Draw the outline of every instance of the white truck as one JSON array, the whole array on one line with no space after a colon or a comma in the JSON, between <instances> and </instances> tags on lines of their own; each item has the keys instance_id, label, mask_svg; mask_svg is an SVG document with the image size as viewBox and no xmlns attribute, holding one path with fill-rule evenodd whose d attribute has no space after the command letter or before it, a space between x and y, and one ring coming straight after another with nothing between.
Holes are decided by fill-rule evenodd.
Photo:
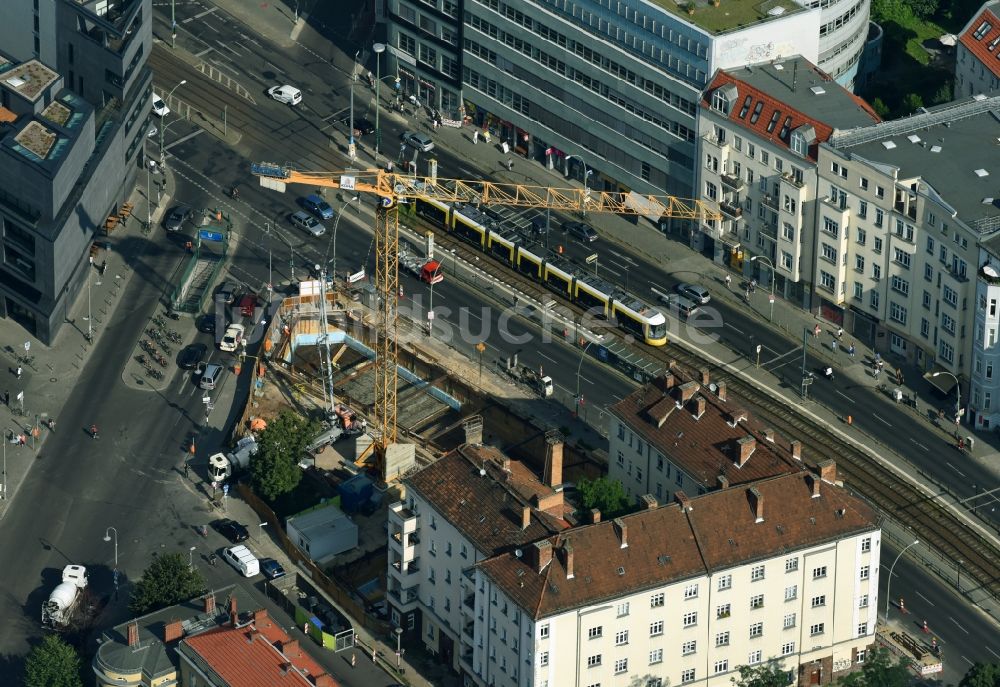
<instances>
[{"instance_id":1,"label":"white truck","mask_svg":"<svg viewBox=\"0 0 1000 687\"><path fill-rule=\"evenodd\" d=\"M248 436L239 440L233 451L228 453L217 453L209 457L209 465L208 470L210 481L217 483L225 482L234 472L239 472L248 468L251 456L257 454L257 446L256 439L252 436Z\"/></svg>"},{"instance_id":2,"label":"white truck","mask_svg":"<svg viewBox=\"0 0 1000 687\"><path fill-rule=\"evenodd\" d=\"M69 625L78 609L85 594L88 583L86 567L78 565L67 565L64 569L62 575L62 581L52 592L42 608L42 622L44 627L57 630L65 628Z\"/></svg>"},{"instance_id":3,"label":"white truck","mask_svg":"<svg viewBox=\"0 0 1000 687\"><path fill-rule=\"evenodd\" d=\"M542 369L536 370L530 367L518 363L516 354L511 358L507 359L504 371L516 382L522 383L529 387L543 398L547 398L552 396L554 392L554 387L552 378L543 374Z\"/></svg>"}]
</instances>

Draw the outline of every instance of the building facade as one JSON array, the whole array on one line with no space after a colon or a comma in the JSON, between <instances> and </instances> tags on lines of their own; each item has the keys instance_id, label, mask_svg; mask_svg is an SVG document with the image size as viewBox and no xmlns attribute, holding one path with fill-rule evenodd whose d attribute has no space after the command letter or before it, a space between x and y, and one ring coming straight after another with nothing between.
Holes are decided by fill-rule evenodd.
<instances>
[{"instance_id":1,"label":"building facade","mask_svg":"<svg viewBox=\"0 0 1000 687\"><path fill-rule=\"evenodd\" d=\"M991 430L1000 426L1000 343L997 338L1000 327L1000 315L997 304L1000 300L1000 234L996 234L981 243L979 266L976 277L976 296L974 334L972 356L973 372L970 379L968 399L963 397L961 390L942 389L954 392L956 399L955 421L959 422L962 417L967 417L969 423L975 430Z\"/></svg>"},{"instance_id":2,"label":"building facade","mask_svg":"<svg viewBox=\"0 0 1000 687\"><path fill-rule=\"evenodd\" d=\"M866 41L869 0L817 1L806 6L783 0L733 11L733 5L717 3L685 9L672 3L626 0L611 7L589 0L538 0L513 4L494 0L431 0L388 0L386 80L400 78L400 95L416 94L424 104L440 110L447 123L471 122L486 129L519 153L579 179L589 176L591 187L691 196L695 165L696 111L699 95L716 69L742 66L800 54L836 76L839 82L851 86Z\"/></svg>"},{"instance_id":3,"label":"building facade","mask_svg":"<svg viewBox=\"0 0 1000 687\"><path fill-rule=\"evenodd\" d=\"M0 239L3 243L3 261L0 267L0 317L14 321L48 344L66 320L70 308L86 285L91 242L109 215L117 214L142 164L142 145L147 131L152 78L146 63L152 44L152 12L150 0L56 0L44 3L14 0L4 4L5 20L0 27L0 43L6 55L0 57L0 156Z\"/></svg>"},{"instance_id":4,"label":"building facade","mask_svg":"<svg viewBox=\"0 0 1000 687\"><path fill-rule=\"evenodd\" d=\"M994 95L1000 91L1000 62L998 58L1000 42L1000 3L995 0L984 4L969 23L963 28L956 45L955 76L954 97L958 98L979 94Z\"/></svg>"},{"instance_id":5,"label":"building facade","mask_svg":"<svg viewBox=\"0 0 1000 687\"><path fill-rule=\"evenodd\" d=\"M697 191L701 199L719 204L722 221L709 220L690 236L692 248L759 281L763 288L771 289L785 299L808 309L811 304L815 254L814 227L819 184L816 163L819 146L837 127L853 127L880 121L870 107L804 58L796 57L767 64L717 72L701 99L698 120L698 172Z\"/></svg>"}]
</instances>

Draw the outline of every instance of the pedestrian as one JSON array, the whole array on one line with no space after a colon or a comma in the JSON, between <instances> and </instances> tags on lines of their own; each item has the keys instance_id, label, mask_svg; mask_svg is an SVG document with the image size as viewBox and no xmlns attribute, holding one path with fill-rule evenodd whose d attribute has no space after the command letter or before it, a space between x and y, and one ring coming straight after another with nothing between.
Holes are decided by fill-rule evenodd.
<instances>
[{"instance_id":1,"label":"pedestrian","mask_svg":"<svg viewBox=\"0 0 1000 687\"><path fill-rule=\"evenodd\" d=\"M842 338L843 332L843 328L841 327L839 327L836 334L837 338Z\"/></svg>"},{"instance_id":2,"label":"pedestrian","mask_svg":"<svg viewBox=\"0 0 1000 687\"><path fill-rule=\"evenodd\" d=\"M856 349L854 343L852 342L849 347L848 349L848 353L851 358L855 357L856 351Z\"/></svg>"},{"instance_id":3,"label":"pedestrian","mask_svg":"<svg viewBox=\"0 0 1000 687\"><path fill-rule=\"evenodd\" d=\"M10 396L10 392L9 391L5 391L3 397L4 405L9 407Z\"/></svg>"},{"instance_id":4,"label":"pedestrian","mask_svg":"<svg viewBox=\"0 0 1000 687\"><path fill-rule=\"evenodd\" d=\"M727 274L725 276L725 283L727 287L727 290L730 289L731 283L731 275Z\"/></svg>"},{"instance_id":5,"label":"pedestrian","mask_svg":"<svg viewBox=\"0 0 1000 687\"><path fill-rule=\"evenodd\" d=\"M16 377L17 379L21 379L23 372L22 368L23 367L19 366L16 369Z\"/></svg>"},{"instance_id":6,"label":"pedestrian","mask_svg":"<svg viewBox=\"0 0 1000 687\"><path fill-rule=\"evenodd\" d=\"M814 338L818 338L819 335L821 330L820 329L820 325L816 323L813 330L813 334Z\"/></svg>"},{"instance_id":7,"label":"pedestrian","mask_svg":"<svg viewBox=\"0 0 1000 687\"><path fill-rule=\"evenodd\" d=\"M836 339L834 339L831 343L831 347L833 352L836 353L838 349L838 343Z\"/></svg>"},{"instance_id":8,"label":"pedestrian","mask_svg":"<svg viewBox=\"0 0 1000 687\"><path fill-rule=\"evenodd\" d=\"M745 301L749 303L750 299L750 290L751 289L747 288L744 293L744 297Z\"/></svg>"},{"instance_id":9,"label":"pedestrian","mask_svg":"<svg viewBox=\"0 0 1000 687\"><path fill-rule=\"evenodd\" d=\"M189 465L187 461L186 460L183 467L184 471L184 475L186 479L187 478L189 474Z\"/></svg>"},{"instance_id":10,"label":"pedestrian","mask_svg":"<svg viewBox=\"0 0 1000 687\"><path fill-rule=\"evenodd\" d=\"M98 429L96 425L97 424L92 424L90 429L90 433L93 439L97 439L98 437Z\"/></svg>"},{"instance_id":11,"label":"pedestrian","mask_svg":"<svg viewBox=\"0 0 1000 687\"><path fill-rule=\"evenodd\" d=\"M50 418L48 421L48 427L50 431L54 432L56 422L54 419Z\"/></svg>"},{"instance_id":12,"label":"pedestrian","mask_svg":"<svg viewBox=\"0 0 1000 687\"><path fill-rule=\"evenodd\" d=\"M751 293L755 293L755 288L756 290L757 283L756 279L751 279L750 284L750 291Z\"/></svg>"},{"instance_id":13,"label":"pedestrian","mask_svg":"<svg viewBox=\"0 0 1000 687\"><path fill-rule=\"evenodd\" d=\"M478 144L479 134L478 128L473 131L472 141L474 145Z\"/></svg>"},{"instance_id":14,"label":"pedestrian","mask_svg":"<svg viewBox=\"0 0 1000 687\"><path fill-rule=\"evenodd\" d=\"M512 158L509 157L506 162L506 164L508 171L512 171L513 162Z\"/></svg>"}]
</instances>

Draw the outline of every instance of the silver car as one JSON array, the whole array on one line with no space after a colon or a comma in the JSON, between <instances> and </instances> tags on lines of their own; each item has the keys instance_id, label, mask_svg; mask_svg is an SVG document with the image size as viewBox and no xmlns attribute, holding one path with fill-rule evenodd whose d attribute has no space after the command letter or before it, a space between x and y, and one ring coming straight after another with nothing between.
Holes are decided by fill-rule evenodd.
<instances>
[{"instance_id":1,"label":"silver car","mask_svg":"<svg viewBox=\"0 0 1000 687\"><path fill-rule=\"evenodd\" d=\"M711 298L710 294L706 288L699 285L687 283L681 283L677 285L676 290L679 294L691 300L700 305L704 305L710 302Z\"/></svg>"},{"instance_id":2,"label":"silver car","mask_svg":"<svg viewBox=\"0 0 1000 687\"><path fill-rule=\"evenodd\" d=\"M434 148L435 144L427 135L417 132L407 131L402 134L402 139L405 144L422 152L428 152Z\"/></svg>"},{"instance_id":3,"label":"silver car","mask_svg":"<svg viewBox=\"0 0 1000 687\"><path fill-rule=\"evenodd\" d=\"M324 236L327 228L317 220L310 214L305 211L298 211L290 216L290 220L292 224L316 237Z\"/></svg>"}]
</instances>

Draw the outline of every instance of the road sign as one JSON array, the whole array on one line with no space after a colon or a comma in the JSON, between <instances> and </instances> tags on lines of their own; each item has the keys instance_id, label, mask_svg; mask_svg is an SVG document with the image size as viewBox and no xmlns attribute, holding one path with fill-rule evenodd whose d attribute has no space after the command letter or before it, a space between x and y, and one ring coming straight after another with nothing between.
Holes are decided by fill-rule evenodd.
<instances>
[{"instance_id":1,"label":"road sign","mask_svg":"<svg viewBox=\"0 0 1000 687\"><path fill-rule=\"evenodd\" d=\"M199 230L199 238L208 241L219 242L223 242L223 234L219 232L215 232L207 230Z\"/></svg>"},{"instance_id":2,"label":"road sign","mask_svg":"<svg viewBox=\"0 0 1000 687\"><path fill-rule=\"evenodd\" d=\"M434 317L434 312L433 310L429 310L427 314L427 318L429 321L433 321Z\"/></svg>"},{"instance_id":3,"label":"road sign","mask_svg":"<svg viewBox=\"0 0 1000 687\"><path fill-rule=\"evenodd\" d=\"M353 283L364 280L366 275L365 270L363 269L353 274L349 275L347 279L347 283Z\"/></svg>"},{"instance_id":4,"label":"road sign","mask_svg":"<svg viewBox=\"0 0 1000 687\"><path fill-rule=\"evenodd\" d=\"M486 345L482 342L478 342L475 347L477 351L481 354L482 353L486 350Z\"/></svg>"},{"instance_id":5,"label":"road sign","mask_svg":"<svg viewBox=\"0 0 1000 687\"><path fill-rule=\"evenodd\" d=\"M227 483L222 485L224 486L222 487L224 495L228 495L229 491L229 484Z\"/></svg>"},{"instance_id":6,"label":"road sign","mask_svg":"<svg viewBox=\"0 0 1000 687\"><path fill-rule=\"evenodd\" d=\"M775 296L774 295L770 295L769 298L769 302L772 304L774 304L775 300Z\"/></svg>"},{"instance_id":7,"label":"road sign","mask_svg":"<svg viewBox=\"0 0 1000 687\"><path fill-rule=\"evenodd\" d=\"M356 144L354 143L350 143L349 146L349 156L352 160L356 158Z\"/></svg>"},{"instance_id":8,"label":"road sign","mask_svg":"<svg viewBox=\"0 0 1000 687\"><path fill-rule=\"evenodd\" d=\"M597 262L598 260L598 255L599 254L595 253L590 255L585 259L586 264L593 264Z\"/></svg>"},{"instance_id":9,"label":"road sign","mask_svg":"<svg viewBox=\"0 0 1000 687\"><path fill-rule=\"evenodd\" d=\"M24 349L27 353L30 349L31 344L30 341L26 341L24 344Z\"/></svg>"}]
</instances>

